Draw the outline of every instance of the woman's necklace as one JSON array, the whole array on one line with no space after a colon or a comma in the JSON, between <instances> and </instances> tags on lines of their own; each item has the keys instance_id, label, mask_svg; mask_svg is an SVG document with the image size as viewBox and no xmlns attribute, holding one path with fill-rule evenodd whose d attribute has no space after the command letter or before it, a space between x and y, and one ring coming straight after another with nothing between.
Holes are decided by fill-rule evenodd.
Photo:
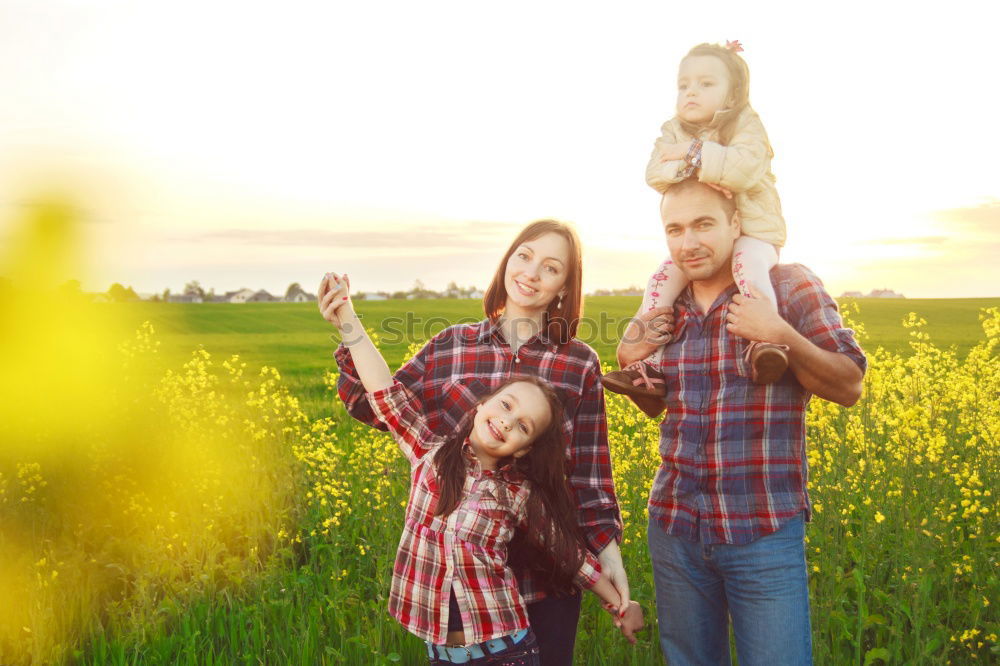
<instances>
[{"instance_id":1,"label":"woman's necklace","mask_svg":"<svg viewBox=\"0 0 1000 666\"><path fill-rule=\"evenodd\" d=\"M519 334L520 332L514 321L506 318L506 315L501 315L501 321L502 329L510 347L512 354L516 357L520 346L529 339L534 333L529 330L528 335L522 337Z\"/></svg>"}]
</instances>

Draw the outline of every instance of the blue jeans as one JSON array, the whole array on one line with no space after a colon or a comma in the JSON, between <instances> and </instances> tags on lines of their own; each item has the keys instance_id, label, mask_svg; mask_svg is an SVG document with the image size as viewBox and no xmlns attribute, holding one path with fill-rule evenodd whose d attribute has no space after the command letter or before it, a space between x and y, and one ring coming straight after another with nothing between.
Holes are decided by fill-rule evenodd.
<instances>
[{"instance_id":1,"label":"blue jeans","mask_svg":"<svg viewBox=\"0 0 1000 666\"><path fill-rule=\"evenodd\" d=\"M804 548L804 518L801 513L773 533L742 546L724 544L706 545L667 535L656 521L651 519L648 528L648 541L654 571L660 644L667 663L672 665L730 665L729 620L731 616L739 665L743 666L812 664L808 588Z\"/></svg>"}]
</instances>

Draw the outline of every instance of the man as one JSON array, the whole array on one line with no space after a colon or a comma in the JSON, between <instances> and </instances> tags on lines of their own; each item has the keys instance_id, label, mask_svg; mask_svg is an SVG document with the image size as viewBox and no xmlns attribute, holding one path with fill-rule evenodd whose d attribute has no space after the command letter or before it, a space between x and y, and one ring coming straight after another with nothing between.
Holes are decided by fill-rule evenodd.
<instances>
[{"instance_id":1,"label":"man","mask_svg":"<svg viewBox=\"0 0 1000 666\"><path fill-rule=\"evenodd\" d=\"M667 412L661 425L661 462L650 493L648 539L654 571L661 647L669 664L729 664L729 620L731 616L739 664L802 664L811 662L808 590L804 550L804 522L809 519L804 412L812 394L850 407L860 398L866 361L850 330L844 328L836 305L813 274L801 265L777 265L770 274L778 298L777 309L753 289L754 299L740 295L732 281L731 255L741 227L734 203L718 191L693 180L673 186L661 200L661 213L671 256L691 282L676 303L673 318L666 310L645 313L632 323L617 351L622 367L648 356L676 321L660 367L666 381ZM771 385L755 385L744 351L754 339L787 346L788 370Z\"/></svg>"}]
</instances>

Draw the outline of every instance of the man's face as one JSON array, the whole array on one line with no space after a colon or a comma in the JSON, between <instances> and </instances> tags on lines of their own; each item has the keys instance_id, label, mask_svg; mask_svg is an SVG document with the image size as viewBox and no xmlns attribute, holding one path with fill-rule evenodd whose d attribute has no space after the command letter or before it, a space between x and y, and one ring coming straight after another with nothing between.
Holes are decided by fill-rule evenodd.
<instances>
[{"instance_id":1,"label":"man's face","mask_svg":"<svg viewBox=\"0 0 1000 666\"><path fill-rule=\"evenodd\" d=\"M734 243L741 233L738 218L728 214L720 195L706 186L685 187L675 194L672 189L664 196L661 205L661 213L668 246L673 261L690 281L707 281L732 274L730 264Z\"/></svg>"}]
</instances>

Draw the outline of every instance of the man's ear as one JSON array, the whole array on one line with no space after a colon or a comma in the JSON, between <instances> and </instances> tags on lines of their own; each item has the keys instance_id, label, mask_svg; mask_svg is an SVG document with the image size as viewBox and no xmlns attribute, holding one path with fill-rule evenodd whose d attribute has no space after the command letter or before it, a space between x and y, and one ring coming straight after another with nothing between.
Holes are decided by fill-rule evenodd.
<instances>
[{"instance_id":1,"label":"man's ear","mask_svg":"<svg viewBox=\"0 0 1000 666\"><path fill-rule=\"evenodd\" d=\"M739 211L735 210L731 218L730 223L734 228L737 234L738 235L742 234L741 217L740 219Z\"/></svg>"}]
</instances>

